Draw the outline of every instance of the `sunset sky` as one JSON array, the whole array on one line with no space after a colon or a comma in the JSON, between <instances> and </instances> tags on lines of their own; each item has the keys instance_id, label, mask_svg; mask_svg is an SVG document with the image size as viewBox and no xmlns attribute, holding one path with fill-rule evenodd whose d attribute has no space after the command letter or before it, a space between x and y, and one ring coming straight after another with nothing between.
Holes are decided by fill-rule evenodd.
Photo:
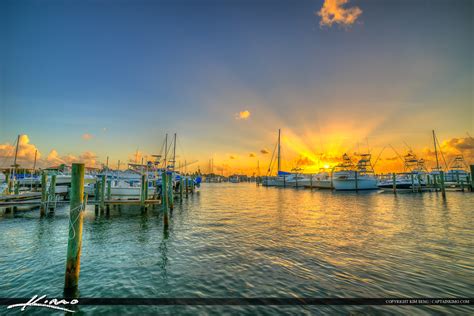
<instances>
[{"instance_id":1,"label":"sunset sky","mask_svg":"<svg viewBox=\"0 0 474 316\"><path fill-rule=\"evenodd\" d=\"M112 166L135 158L135 154L146 155L160 153L165 133L178 133L177 160L198 161L190 167L208 171L209 159L214 158L214 171L254 173L259 160L261 174L265 173L277 138L278 128L282 129L283 167L288 170L299 165L307 171L314 171L325 165L333 165L342 154L371 150L375 158L386 145L376 169L384 171L403 167L390 144L402 155L411 147L418 155L432 161L433 143L430 130L435 129L448 160L456 154L463 154L468 162L474 163L473 61L474 57L473 1L407 0L351 1L345 0L252 0L74 1L4 1L0 2L0 168L12 164L13 146L18 134L23 134L20 149L20 164L31 168L35 150L39 150L40 166L83 160L91 166L99 166L109 155Z\"/></svg>"}]
</instances>

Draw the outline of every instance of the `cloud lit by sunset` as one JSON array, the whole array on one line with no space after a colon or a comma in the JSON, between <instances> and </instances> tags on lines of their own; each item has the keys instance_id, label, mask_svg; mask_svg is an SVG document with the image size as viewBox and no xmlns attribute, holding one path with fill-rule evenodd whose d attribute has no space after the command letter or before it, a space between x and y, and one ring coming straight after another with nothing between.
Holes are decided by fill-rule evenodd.
<instances>
[{"instance_id":1,"label":"cloud lit by sunset","mask_svg":"<svg viewBox=\"0 0 474 316\"><path fill-rule=\"evenodd\" d=\"M25 16L23 22L7 32L10 38L17 38L1 61L8 84L2 87L2 108L0 112L0 161L3 167L11 165L17 134L23 134L18 157L21 164L31 166L37 149L39 166L82 159L95 166L105 164L108 156L112 166L136 161L136 149L140 148L138 161L161 153L165 136L178 135L177 162L196 161L188 170L207 170L209 159L224 173L242 172L250 174L267 169L271 159L275 159L278 128L282 129L281 144L282 168L289 170L297 167L309 173L339 163L343 153L356 157L357 153L371 152L373 161L381 154L375 168L378 172L403 169L403 165L392 147L402 156L409 147L433 167L432 129L436 131L447 160L455 154L463 154L467 161L473 162L472 140L466 133L473 134L471 17L467 14L471 8L462 1L456 5L430 4L414 1L400 4L387 11L380 1L326 0L319 3L284 1L268 14L268 8L251 2L232 13L233 19L214 19L229 15L229 6L213 3L213 9L150 5L149 14L137 15L118 3L115 10L101 11L100 18L86 10L74 11L64 7L59 14L40 21L40 16L49 12L40 6L36 15ZM78 28L73 22L78 11L88 22L86 27ZM25 44L42 38L42 49L33 51ZM115 30L120 37L108 37ZM89 47L85 53L77 47ZM80 59L84 63L70 63Z\"/></svg>"}]
</instances>

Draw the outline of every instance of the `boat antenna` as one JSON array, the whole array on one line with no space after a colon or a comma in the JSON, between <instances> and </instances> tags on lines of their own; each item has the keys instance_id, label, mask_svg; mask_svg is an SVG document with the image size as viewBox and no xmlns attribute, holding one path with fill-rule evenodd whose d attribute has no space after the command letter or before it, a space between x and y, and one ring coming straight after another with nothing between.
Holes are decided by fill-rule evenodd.
<instances>
[{"instance_id":1,"label":"boat antenna","mask_svg":"<svg viewBox=\"0 0 474 316\"><path fill-rule=\"evenodd\" d=\"M377 157L373 165L372 166L373 169L379 160L381 156L381 155L385 149L387 147L385 146L384 146Z\"/></svg>"},{"instance_id":2,"label":"boat antenna","mask_svg":"<svg viewBox=\"0 0 474 316\"><path fill-rule=\"evenodd\" d=\"M437 148L437 144L435 132L436 131L432 130L433 140L434 144L434 148L436 160L436 169L439 170L439 164Z\"/></svg>"},{"instance_id":3,"label":"boat antenna","mask_svg":"<svg viewBox=\"0 0 474 316\"><path fill-rule=\"evenodd\" d=\"M448 169L448 165L445 158L443 153L441 149L441 146L437 137L435 137L435 140L438 145L438 146L440 149L441 156L443 159L444 163L446 167L446 169Z\"/></svg>"},{"instance_id":4,"label":"boat antenna","mask_svg":"<svg viewBox=\"0 0 474 316\"><path fill-rule=\"evenodd\" d=\"M174 140L173 144L174 142L173 153L173 171L175 170L175 166L176 162L175 164L176 150L176 133L174 133Z\"/></svg>"},{"instance_id":5,"label":"boat antenna","mask_svg":"<svg viewBox=\"0 0 474 316\"><path fill-rule=\"evenodd\" d=\"M404 163L405 163L404 159L402 157L397 151L390 143L389 145L396 154L403 164Z\"/></svg>"},{"instance_id":6,"label":"boat antenna","mask_svg":"<svg viewBox=\"0 0 474 316\"><path fill-rule=\"evenodd\" d=\"M281 135L281 131L279 128L278 133L278 172L282 171L281 170L281 146L280 141Z\"/></svg>"},{"instance_id":7,"label":"boat antenna","mask_svg":"<svg viewBox=\"0 0 474 316\"><path fill-rule=\"evenodd\" d=\"M164 162L164 166L165 170L167 166L167 158L168 144L167 146L168 139L168 135L166 132L165 139L165 147Z\"/></svg>"}]
</instances>

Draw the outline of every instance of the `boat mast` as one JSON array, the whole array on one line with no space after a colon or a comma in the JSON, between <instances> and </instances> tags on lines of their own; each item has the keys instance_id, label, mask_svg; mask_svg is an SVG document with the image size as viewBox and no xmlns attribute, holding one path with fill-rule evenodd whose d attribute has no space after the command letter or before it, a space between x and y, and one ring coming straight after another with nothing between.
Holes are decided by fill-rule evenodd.
<instances>
[{"instance_id":1,"label":"boat mast","mask_svg":"<svg viewBox=\"0 0 474 316\"><path fill-rule=\"evenodd\" d=\"M14 170L13 175L16 179L17 160L17 158L19 146L20 136L22 135L18 135L17 139L15 155L14 158L14 162L13 166Z\"/></svg>"},{"instance_id":2,"label":"boat mast","mask_svg":"<svg viewBox=\"0 0 474 316\"><path fill-rule=\"evenodd\" d=\"M280 141L281 135L281 131L279 128L278 133L278 159L277 157L278 161L278 174L281 170L281 161L280 157L281 151Z\"/></svg>"},{"instance_id":3,"label":"boat mast","mask_svg":"<svg viewBox=\"0 0 474 316\"><path fill-rule=\"evenodd\" d=\"M434 143L434 147L436 160L436 167L439 172L439 163L437 149L437 144L436 139L435 132L436 131L432 130L433 139Z\"/></svg>"},{"instance_id":4,"label":"boat mast","mask_svg":"<svg viewBox=\"0 0 474 316\"><path fill-rule=\"evenodd\" d=\"M167 166L167 150L168 150L167 146L168 138L168 134L166 134L165 139L165 151L164 162L164 166L165 170Z\"/></svg>"},{"instance_id":5,"label":"boat mast","mask_svg":"<svg viewBox=\"0 0 474 316\"><path fill-rule=\"evenodd\" d=\"M174 140L173 144L174 142L173 153L173 171L175 170L175 166L176 162L175 162L176 146L176 133L174 133Z\"/></svg>"}]
</instances>

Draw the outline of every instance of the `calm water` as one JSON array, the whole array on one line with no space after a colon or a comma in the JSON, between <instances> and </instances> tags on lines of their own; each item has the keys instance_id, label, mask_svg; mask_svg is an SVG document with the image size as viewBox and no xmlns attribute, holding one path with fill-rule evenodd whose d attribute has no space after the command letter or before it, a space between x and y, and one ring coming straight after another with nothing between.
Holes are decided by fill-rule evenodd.
<instances>
[{"instance_id":1,"label":"calm water","mask_svg":"<svg viewBox=\"0 0 474 316\"><path fill-rule=\"evenodd\" d=\"M80 283L80 295L86 297L387 297L472 297L474 286L474 194L455 192L449 193L446 203L437 193L412 194L344 193L258 187L253 184L204 184L201 192L176 205L171 217L169 232L164 235L162 215L158 208L141 215L139 208L127 207L111 210L110 215L95 215L93 208L87 209L84 222ZM36 294L62 298L68 230L68 208L64 207L51 216L41 219L37 210L0 215L0 297L30 297ZM414 306L274 307L270 306L166 307L108 307L80 306L80 314L151 314L155 313L212 314L314 314L355 313L429 314L435 312L459 314L473 313L472 306Z\"/></svg>"}]
</instances>

